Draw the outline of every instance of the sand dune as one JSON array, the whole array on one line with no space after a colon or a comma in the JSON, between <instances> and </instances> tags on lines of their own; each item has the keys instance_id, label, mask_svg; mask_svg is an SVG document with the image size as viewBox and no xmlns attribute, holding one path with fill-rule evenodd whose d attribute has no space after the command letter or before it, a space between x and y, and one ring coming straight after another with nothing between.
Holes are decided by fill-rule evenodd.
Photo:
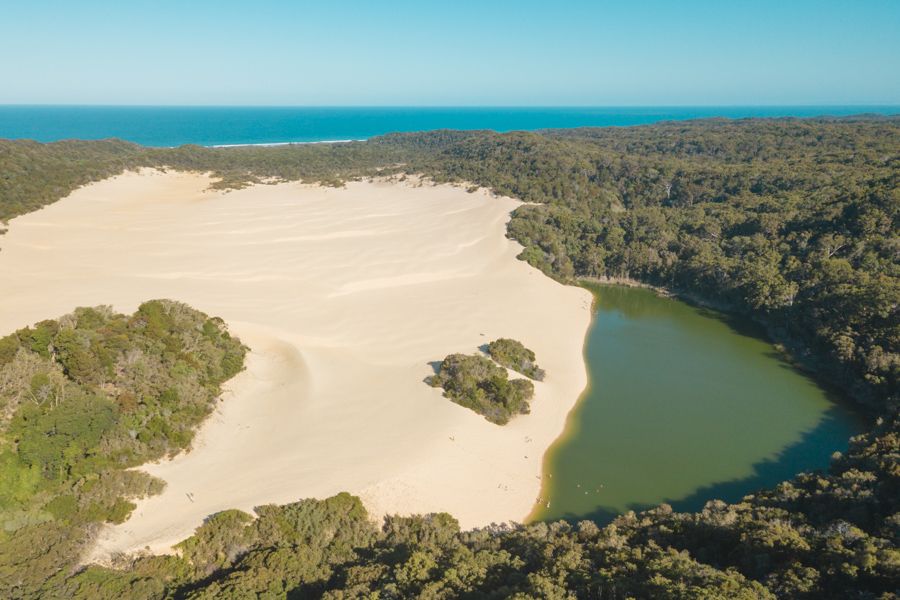
<instances>
[{"instance_id":1,"label":"sand dune","mask_svg":"<svg viewBox=\"0 0 900 600\"><path fill-rule=\"evenodd\" d=\"M344 490L360 495L373 514L449 511L466 527L525 518L537 498L542 454L563 428L565 418L586 383L581 345L590 319L588 292L560 285L515 258L521 247L505 238L505 224L518 202L452 187L376 182L352 183L342 190L298 184L262 185L227 193L207 191L209 180L201 175L142 171L94 184L47 208L13 220L0 242L0 335L84 305L108 304L131 313L144 299L173 298L223 318L252 349L246 369L231 382L217 410L202 429L191 452L145 468L168 482L163 494L141 501L129 521L103 531L92 558L101 559L114 552L144 549L166 552L215 511L326 496ZM499 336L516 337L535 350L549 376L537 386L532 412L501 428L450 402L424 383L433 362L452 352L469 352Z\"/></svg>"}]
</instances>

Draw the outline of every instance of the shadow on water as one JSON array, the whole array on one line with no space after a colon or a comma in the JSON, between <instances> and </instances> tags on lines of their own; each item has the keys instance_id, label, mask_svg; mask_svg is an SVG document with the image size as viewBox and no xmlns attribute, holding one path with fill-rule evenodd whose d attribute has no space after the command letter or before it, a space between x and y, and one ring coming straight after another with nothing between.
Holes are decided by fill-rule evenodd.
<instances>
[{"instance_id":1,"label":"shadow on water","mask_svg":"<svg viewBox=\"0 0 900 600\"><path fill-rule=\"evenodd\" d=\"M814 376L810 371L799 366L784 352L776 349L775 343L764 326L748 317L721 311L697 304L689 300L677 299L693 309L704 318L713 320L723 324L732 332L740 336L762 341L770 347L761 354L776 363L779 368L790 372L811 381L822 390L829 402L839 408L838 413L845 419L856 420L861 427L867 416L863 407L847 399L835 385ZM831 408L826 414L824 418L838 419Z\"/></svg>"},{"instance_id":2,"label":"shadow on water","mask_svg":"<svg viewBox=\"0 0 900 600\"><path fill-rule=\"evenodd\" d=\"M838 407L834 407L825 412L820 422L812 429L802 433L800 439L786 447L774 457L757 462L752 467L753 473L747 477L714 483L700 487L689 495L681 498L668 498L660 502L668 504L677 512L694 512L702 509L705 504L712 500L722 500L729 503L737 502L746 496L774 486L783 481L791 479L804 470L797 465L804 465L822 454L824 447L833 446L836 431L840 431L848 415ZM607 524L625 512L604 507L599 507L582 515L568 512L560 518L571 523L588 520L602 525ZM636 503L627 505L627 510L638 512L654 508L657 504L643 504Z\"/></svg>"}]
</instances>

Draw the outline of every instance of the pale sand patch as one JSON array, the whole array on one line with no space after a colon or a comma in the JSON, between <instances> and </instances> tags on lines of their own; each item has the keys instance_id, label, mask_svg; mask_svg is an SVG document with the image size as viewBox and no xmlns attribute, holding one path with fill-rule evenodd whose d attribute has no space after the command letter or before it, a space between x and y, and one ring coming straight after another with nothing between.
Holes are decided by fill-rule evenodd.
<instances>
[{"instance_id":1,"label":"pale sand patch","mask_svg":"<svg viewBox=\"0 0 900 600\"><path fill-rule=\"evenodd\" d=\"M505 225L518 202L448 186L424 187L382 182L351 183L343 190L287 182L225 193L206 190L209 180L201 175L147 171L122 175L81 189L50 207L11 221L9 233L0 238L0 336L42 319L58 317L80 306L107 304L130 314L142 300L171 297L223 318L252 349L245 371L230 382L222 403L202 429L191 452L145 468L168 482L163 494L142 501L126 524L105 529L92 556L99 560L114 552L144 549L165 553L215 511L328 496L344 490L360 495L373 515L448 511L466 528L527 517L539 493L542 454L559 434L587 379L581 349L590 318L588 291L558 284L516 258L521 246L505 238ZM452 403L422 381L431 371L429 364L452 352L475 352L480 345L500 336L517 338L535 351L548 379L537 385L532 412L501 428Z\"/></svg>"}]
</instances>

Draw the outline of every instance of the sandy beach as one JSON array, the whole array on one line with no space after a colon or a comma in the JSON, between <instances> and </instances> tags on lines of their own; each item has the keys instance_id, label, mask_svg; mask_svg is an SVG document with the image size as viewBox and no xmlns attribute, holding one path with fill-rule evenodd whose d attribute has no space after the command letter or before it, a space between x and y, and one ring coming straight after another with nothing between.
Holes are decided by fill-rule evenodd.
<instances>
[{"instance_id":1,"label":"sandy beach","mask_svg":"<svg viewBox=\"0 0 900 600\"><path fill-rule=\"evenodd\" d=\"M8 233L0 238L0 336L46 318L56 318L80 306L107 304L129 314L144 300L170 297L222 318L251 349L245 370L230 382L218 408L202 428L191 451L144 469L168 482L163 494L140 501L129 521L104 529L90 559L102 560L112 553L143 550L167 552L213 512L350 492L360 496L373 516L448 511L466 528L526 518L540 493L542 455L562 429L587 380L581 349L590 318L590 293L561 285L516 258L522 247L505 237L505 226L518 201L455 187L360 181L339 189L294 183L259 185L232 192L209 191L207 176L145 170L87 186L45 209L11 220ZM448 400L422 380L433 372L430 364L453 352L470 352L496 337L515 337L534 350L548 377L536 387L531 413L501 428Z\"/></svg>"}]
</instances>

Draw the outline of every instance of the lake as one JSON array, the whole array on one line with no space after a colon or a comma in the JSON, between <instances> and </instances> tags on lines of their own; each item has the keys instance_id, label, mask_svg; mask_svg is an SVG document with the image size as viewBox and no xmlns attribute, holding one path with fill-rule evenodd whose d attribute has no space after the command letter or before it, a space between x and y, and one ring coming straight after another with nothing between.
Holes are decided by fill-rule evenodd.
<instances>
[{"instance_id":1,"label":"lake","mask_svg":"<svg viewBox=\"0 0 900 600\"><path fill-rule=\"evenodd\" d=\"M713 497L731 501L807 470L826 468L833 452L846 450L849 437L863 430L863 420L804 374L793 367L749 324L640 288L593 286L595 315L584 346L590 381L587 390L569 417L567 428L544 458L544 485L540 507L531 517L536 520L591 519L604 523L627 510L641 510L665 502L682 511L696 510Z\"/></svg>"}]
</instances>

